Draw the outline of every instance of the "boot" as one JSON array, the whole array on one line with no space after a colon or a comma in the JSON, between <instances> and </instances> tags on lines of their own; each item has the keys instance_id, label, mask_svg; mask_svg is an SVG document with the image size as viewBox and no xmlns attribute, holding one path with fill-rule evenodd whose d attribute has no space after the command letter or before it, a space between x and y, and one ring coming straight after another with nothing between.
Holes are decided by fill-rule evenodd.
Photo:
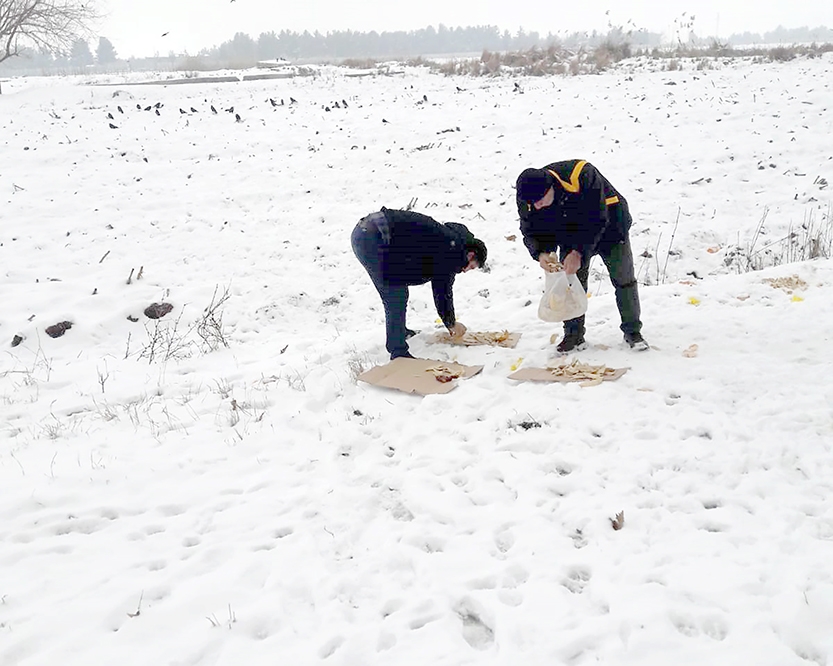
<instances>
[{"instance_id":1,"label":"boot","mask_svg":"<svg viewBox=\"0 0 833 666\"><path fill-rule=\"evenodd\" d=\"M640 332L633 333L625 333L624 338L625 342L629 345L629 347L635 351L646 351L650 349L649 345L644 339Z\"/></svg>"},{"instance_id":2,"label":"boot","mask_svg":"<svg viewBox=\"0 0 833 666\"><path fill-rule=\"evenodd\" d=\"M579 351L585 349L587 345L586 344L583 333L578 331L569 331L571 332L566 332L563 338L559 343L556 348L559 353L567 353L573 351Z\"/></svg>"}]
</instances>

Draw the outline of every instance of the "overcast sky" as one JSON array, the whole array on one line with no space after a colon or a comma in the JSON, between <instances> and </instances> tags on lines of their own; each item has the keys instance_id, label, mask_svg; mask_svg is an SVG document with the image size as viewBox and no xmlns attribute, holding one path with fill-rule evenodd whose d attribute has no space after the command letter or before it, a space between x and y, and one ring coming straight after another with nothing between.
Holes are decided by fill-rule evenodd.
<instances>
[{"instance_id":1,"label":"overcast sky","mask_svg":"<svg viewBox=\"0 0 833 666\"><path fill-rule=\"evenodd\" d=\"M412 30L442 24L448 26L496 25L513 33L520 27L542 33L583 30L606 30L608 23L624 25L630 20L639 28L673 34L675 25L694 14L697 34L726 36L737 31L765 32L781 25L788 27L833 25L833 2L822 0L757 0L752 10L750 0L671 0L653 1L624 0L594 3L541 2L519 3L508 0L420 0L414 3L372 2L365 0L306 0L300 3L274 0L102 0L107 15L98 32L113 42L120 56L166 54L170 51L195 53L231 39L237 31L256 37L263 32L283 30L321 32L350 29L358 31Z\"/></svg>"}]
</instances>

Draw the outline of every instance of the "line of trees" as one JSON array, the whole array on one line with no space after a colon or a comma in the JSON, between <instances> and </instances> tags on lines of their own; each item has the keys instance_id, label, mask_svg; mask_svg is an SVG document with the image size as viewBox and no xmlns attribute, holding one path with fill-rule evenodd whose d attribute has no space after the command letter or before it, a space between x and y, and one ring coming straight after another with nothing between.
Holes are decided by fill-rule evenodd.
<instances>
[{"instance_id":1,"label":"line of trees","mask_svg":"<svg viewBox=\"0 0 833 666\"><path fill-rule=\"evenodd\" d=\"M305 31L301 33L284 30L279 32L265 32L255 39L244 33L238 33L230 40L214 48L202 50L198 56L213 61L254 61L281 57L290 59L363 58L377 58L469 53L480 53L484 50L497 51L523 50L538 46L542 47L555 44L567 47L582 45L591 46L600 43L609 37L611 33L576 33L561 35L542 35L534 31L519 30L513 34L507 30L501 31L497 26L449 27L440 24L436 29L432 26L414 31L372 32L337 31L326 33ZM619 29L617 36L634 44L648 46L659 45L661 36L657 33L638 31L625 34Z\"/></svg>"}]
</instances>

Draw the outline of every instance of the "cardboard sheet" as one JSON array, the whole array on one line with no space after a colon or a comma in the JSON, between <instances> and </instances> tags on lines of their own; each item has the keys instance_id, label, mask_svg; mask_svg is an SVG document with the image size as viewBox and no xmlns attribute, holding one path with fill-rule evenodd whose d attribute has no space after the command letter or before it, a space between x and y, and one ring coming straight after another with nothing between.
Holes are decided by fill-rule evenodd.
<instances>
[{"instance_id":1,"label":"cardboard sheet","mask_svg":"<svg viewBox=\"0 0 833 666\"><path fill-rule=\"evenodd\" d=\"M468 331L461 337L453 337L447 332L438 332L430 338L427 342L437 344L449 344L459 346L493 346L507 348L515 348L522 334L517 332L499 331L477 332Z\"/></svg>"},{"instance_id":2,"label":"cardboard sheet","mask_svg":"<svg viewBox=\"0 0 833 666\"><path fill-rule=\"evenodd\" d=\"M557 375L547 368L537 368L532 367L521 369L508 376L509 378L518 381L534 381L568 383L578 383L585 386L592 386L601 383L596 380L584 378L574 378ZM620 378L627 372L628 368L618 368L612 373L601 378L602 381L614 381Z\"/></svg>"},{"instance_id":3,"label":"cardboard sheet","mask_svg":"<svg viewBox=\"0 0 833 666\"><path fill-rule=\"evenodd\" d=\"M483 366L467 366L451 362L426 359L416 359L398 358L384 365L374 367L358 376L358 380L377 386L399 390L408 393L416 393L421 395L440 394L447 393L454 389L459 381L476 375L482 371ZM432 368L447 368L452 375L460 376L445 382L437 380L437 372L431 371ZM440 375L445 373L438 371Z\"/></svg>"}]
</instances>

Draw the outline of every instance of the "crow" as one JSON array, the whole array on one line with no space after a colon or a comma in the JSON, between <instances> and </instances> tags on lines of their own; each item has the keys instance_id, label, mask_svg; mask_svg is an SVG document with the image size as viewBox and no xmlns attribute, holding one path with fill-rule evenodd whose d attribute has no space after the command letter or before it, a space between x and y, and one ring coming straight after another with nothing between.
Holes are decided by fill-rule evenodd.
<instances>
[{"instance_id":1,"label":"crow","mask_svg":"<svg viewBox=\"0 0 833 666\"><path fill-rule=\"evenodd\" d=\"M153 106L158 109L162 108L165 105L160 102L158 102Z\"/></svg>"},{"instance_id":2,"label":"crow","mask_svg":"<svg viewBox=\"0 0 833 666\"><path fill-rule=\"evenodd\" d=\"M341 108L338 101L337 100L334 104L334 107L338 109L340 109Z\"/></svg>"},{"instance_id":3,"label":"crow","mask_svg":"<svg viewBox=\"0 0 833 666\"><path fill-rule=\"evenodd\" d=\"M111 129L118 129L117 126L112 123L108 123L108 124Z\"/></svg>"},{"instance_id":4,"label":"crow","mask_svg":"<svg viewBox=\"0 0 833 666\"><path fill-rule=\"evenodd\" d=\"M242 120L239 114L235 113L235 118L237 123L242 122Z\"/></svg>"},{"instance_id":5,"label":"crow","mask_svg":"<svg viewBox=\"0 0 833 666\"><path fill-rule=\"evenodd\" d=\"M141 103L140 105L138 102L136 106L138 110L141 110Z\"/></svg>"},{"instance_id":6,"label":"crow","mask_svg":"<svg viewBox=\"0 0 833 666\"><path fill-rule=\"evenodd\" d=\"M193 106L191 107L190 108L191 112L196 113L197 113L197 111Z\"/></svg>"},{"instance_id":7,"label":"crow","mask_svg":"<svg viewBox=\"0 0 833 666\"><path fill-rule=\"evenodd\" d=\"M277 102L274 99L270 98L269 99L269 100L272 106L274 107L278 106Z\"/></svg>"},{"instance_id":8,"label":"crow","mask_svg":"<svg viewBox=\"0 0 833 666\"><path fill-rule=\"evenodd\" d=\"M424 94L423 97L423 101L426 102L428 101L427 95Z\"/></svg>"},{"instance_id":9,"label":"crow","mask_svg":"<svg viewBox=\"0 0 833 666\"><path fill-rule=\"evenodd\" d=\"M153 107L150 105L149 105L143 110L148 111L150 111Z\"/></svg>"},{"instance_id":10,"label":"crow","mask_svg":"<svg viewBox=\"0 0 833 666\"><path fill-rule=\"evenodd\" d=\"M114 118L112 114L113 113L108 112L107 114L107 118L111 120L115 119Z\"/></svg>"},{"instance_id":11,"label":"crow","mask_svg":"<svg viewBox=\"0 0 833 666\"><path fill-rule=\"evenodd\" d=\"M232 106L227 109L224 110L229 113L234 113L234 107Z\"/></svg>"},{"instance_id":12,"label":"crow","mask_svg":"<svg viewBox=\"0 0 833 666\"><path fill-rule=\"evenodd\" d=\"M187 112L185 111L181 108L180 107L179 111L182 115L183 114L187 115Z\"/></svg>"},{"instance_id":13,"label":"crow","mask_svg":"<svg viewBox=\"0 0 833 666\"><path fill-rule=\"evenodd\" d=\"M345 109L346 107L347 109L348 105L346 101L347 100L342 100L342 104Z\"/></svg>"},{"instance_id":14,"label":"crow","mask_svg":"<svg viewBox=\"0 0 833 666\"><path fill-rule=\"evenodd\" d=\"M121 106L117 106L117 110L121 113L125 113L124 112Z\"/></svg>"},{"instance_id":15,"label":"crow","mask_svg":"<svg viewBox=\"0 0 833 666\"><path fill-rule=\"evenodd\" d=\"M297 102L297 100L293 99L295 98L290 97L290 104L298 103Z\"/></svg>"},{"instance_id":16,"label":"crow","mask_svg":"<svg viewBox=\"0 0 833 666\"><path fill-rule=\"evenodd\" d=\"M156 109L155 110L155 114L158 116L162 115L161 114L158 108Z\"/></svg>"},{"instance_id":17,"label":"crow","mask_svg":"<svg viewBox=\"0 0 833 666\"><path fill-rule=\"evenodd\" d=\"M210 107L212 112L215 114L217 114L217 112L216 108L212 105Z\"/></svg>"}]
</instances>

